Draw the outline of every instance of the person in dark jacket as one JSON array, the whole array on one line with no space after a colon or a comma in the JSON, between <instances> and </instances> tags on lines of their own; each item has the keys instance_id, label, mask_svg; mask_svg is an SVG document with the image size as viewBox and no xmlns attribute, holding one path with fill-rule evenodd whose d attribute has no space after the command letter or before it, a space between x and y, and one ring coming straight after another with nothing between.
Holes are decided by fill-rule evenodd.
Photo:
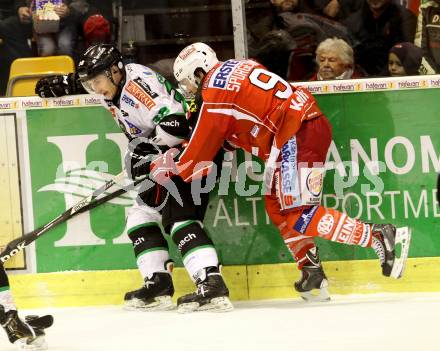
<instances>
[{"instance_id":1,"label":"person in dark jacket","mask_svg":"<svg viewBox=\"0 0 440 351\"><path fill-rule=\"evenodd\" d=\"M388 52L393 45L400 42L413 42L416 28L416 18L414 14L402 6L395 3L391 0L366 0L359 11L349 16L345 22L349 30L353 35L355 41L353 47L355 51L355 61L364 68L368 75L377 76L385 71L388 60Z\"/></svg>"},{"instance_id":2,"label":"person in dark jacket","mask_svg":"<svg viewBox=\"0 0 440 351\"><path fill-rule=\"evenodd\" d=\"M423 49L423 55L421 71L422 74L436 74L440 73L440 0L429 0L421 4L416 34L415 44Z\"/></svg>"},{"instance_id":3,"label":"person in dark jacket","mask_svg":"<svg viewBox=\"0 0 440 351\"><path fill-rule=\"evenodd\" d=\"M275 73L288 80L309 80L315 69L314 56L318 43L327 38L336 37L351 43L350 33L344 25L327 17L315 14L313 9L305 0L271 0L272 8L264 13L248 14L247 19L249 57L254 58Z\"/></svg>"}]
</instances>

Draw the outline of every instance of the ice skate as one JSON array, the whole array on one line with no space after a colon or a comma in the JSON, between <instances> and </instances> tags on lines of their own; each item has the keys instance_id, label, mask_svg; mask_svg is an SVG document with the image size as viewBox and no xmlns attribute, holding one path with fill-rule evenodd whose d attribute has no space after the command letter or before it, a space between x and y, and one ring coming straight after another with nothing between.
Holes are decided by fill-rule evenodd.
<instances>
[{"instance_id":1,"label":"ice skate","mask_svg":"<svg viewBox=\"0 0 440 351\"><path fill-rule=\"evenodd\" d=\"M10 342L17 346L19 350L30 350L34 351L47 350L47 346L44 329L50 327L53 323L53 317L50 315L40 317L38 316L27 316L24 321L20 319L16 310L12 310L5 312L4 307L0 304L0 323L5 330L8 336Z\"/></svg>"},{"instance_id":2,"label":"ice skate","mask_svg":"<svg viewBox=\"0 0 440 351\"><path fill-rule=\"evenodd\" d=\"M229 291L222 277L218 267L208 267L203 269L199 277L196 281L197 291L180 297L177 301L178 313L185 313L197 311L203 311L224 312L233 310L233 306L229 299Z\"/></svg>"},{"instance_id":3,"label":"ice skate","mask_svg":"<svg viewBox=\"0 0 440 351\"><path fill-rule=\"evenodd\" d=\"M328 282L320 261L317 248L313 248L308 251L306 255L308 262L304 264L301 270L302 278L293 284L295 289L305 301L311 302L324 301L330 301L330 296L328 290Z\"/></svg>"},{"instance_id":4,"label":"ice skate","mask_svg":"<svg viewBox=\"0 0 440 351\"><path fill-rule=\"evenodd\" d=\"M145 279L145 284L140 289L126 293L124 299L125 305L125 309L130 310L159 311L173 310L174 306L171 299L174 293L174 289L171 274L164 272L157 272L149 279Z\"/></svg>"},{"instance_id":5,"label":"ice skate","mask_svg":"<svg viewBox=\"0 0 440 351\"><path fill-rule=\"evenodd\" d=\"M396 279L400 278L403 274L406 262L408 256L411 237L411 230L407 227L397 228L390 224L371 224L372 236L372 246L379 258L381 265L383 275L392 277ZM396 257L395 247L399 244L401 245L400 256Z\"/></svg>"}]
</instances>

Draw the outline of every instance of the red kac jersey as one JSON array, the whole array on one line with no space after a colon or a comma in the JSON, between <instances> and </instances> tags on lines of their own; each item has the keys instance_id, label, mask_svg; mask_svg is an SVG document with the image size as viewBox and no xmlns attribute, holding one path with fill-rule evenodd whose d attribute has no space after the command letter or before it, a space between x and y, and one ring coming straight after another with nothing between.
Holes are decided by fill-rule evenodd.
<instances>
[{"instance_id":1,"label":"red kac jersey","mask_svg":"<svg viewBox=\"0 0 440 351\"><path fill-rule=\"evenodd\" d=\"M322 114L310 92L302 88L295 88L277 75L268 71L260 64L252 60L229 60L216 65L206 76L202 84L202 95L203 103L200 109L199 117L192 136L177 164L180 176L187 181L207 173L211 165L210 162L226 140L235 147L240 147L264 160L268 158L273 148L280 149L287 140L297 133L303 121L321 116Z\"/></svg>"}]
</instances>

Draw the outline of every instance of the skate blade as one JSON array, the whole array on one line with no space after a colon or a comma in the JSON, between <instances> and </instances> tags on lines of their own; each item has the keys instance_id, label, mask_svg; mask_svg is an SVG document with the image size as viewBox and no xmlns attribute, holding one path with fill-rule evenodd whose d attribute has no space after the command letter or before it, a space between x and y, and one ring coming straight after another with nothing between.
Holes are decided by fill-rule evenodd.
<instances>
[{"instance_id":1,"label":"skate blade","mask_svg":"<svg viewBox=\"0 0 440 351\"><path fill-rule=\"evenodd\" d=\"M128 311L166 311L174 309L175 307L172 301L171 296L167 295L168 296L160 296L155 298L153 302L147 304L143 300L139 299L133 299L125 302L124 309Z\"/></svg>"},{"instance_id":2,"label":"skate blade","mask_svg":"<svg viewBox=\"0 0 440 351\"><path fill-rule=\"evenodd\" d=\"M228 312L233 310L234 308L229 298L227 297L218 297L210 300L210 302L201 306L196 302L180 304L177 308L178 313L188 313L200 311L219 312Z\"/></svg>"},{"instance_id":3,"label":"skate blade","mask_svg":"<svg viewBox=\"0 0 440 351\"><path fill-rule=\"evenodd\" d=\"M409 227L402 227L396 229L395 245L401 244L400 257L395 258L394 262L390 276L393 278L398 279L402 277L406 265L407 257L408 259L409 250L411 239L411 231Z\"/></svg>"},{"instance_id":4,"label":"skate blade","mask_svg":"<svg viewBox=\"0 0 440 351\"><path fill-rule=\"evenodd\" d=\"M48 345L47 344L44 336L39 336L35 338L24 338L17 340L13 345L17 346L18 350L39 351L47 350L48 349Z\"/></svg>"},{"instance_id":5,"label":"skate blade","mask_svg":"<svg viewBox=\"0 0 440 351\"><path fill-rule=\"evenodd\" d=\"M310 291L304 292L300 292L300 295L302 299L308 302L323 302L330 301L330 295L328 291L328 281L325 279L322 280L320 289L314 289Z\"/></svg>"}]
</instances>

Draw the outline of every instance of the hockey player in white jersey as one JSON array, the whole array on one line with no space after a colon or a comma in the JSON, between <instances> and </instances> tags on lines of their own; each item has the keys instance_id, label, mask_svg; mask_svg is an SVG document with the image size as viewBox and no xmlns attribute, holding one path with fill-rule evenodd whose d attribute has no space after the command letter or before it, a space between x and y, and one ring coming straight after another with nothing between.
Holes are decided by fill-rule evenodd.
<instances>
[{"instance_id":1,"label":"hockey player in white jersey","mask_svg":"<svg viewBox=\"0 0 440 351\"><path fill-rule=\"evenodd\" d=\"M163 187L157 184L144 191L141 190L135 204L129 210L127 218L127 231L133 245L138 267L145 281L144 286L125 295L125 305L132 309L155 310L165 310L173 308L172 299L174 289L171 276L168 246L159 225L162 224L166 232L177 245L187 271L197 285L197 289L203 291L205 299L198 304L178 306L178 312L189 312L197 310L211 310L227 311L233 308L228 296L229 292L220 273L219 262L216 250L212 241L208 236L202 224L208 200L208 194L200 194L202 198L201 204L195 206L191 192L191 185L177 179L175 183L183 205L173 196L169 196ZM132 179L149 173L151 155L157 154L159 149L178 146L189 135L190 129L187 117L187 105L182 95L167 81L160 75L149 68L138 64L124 64L120 53L114 46L106 44L97 44L87 49L77 67L77 75L57 76L41 79L36 86L36 93L43 97L50 97L83 92L82 87L88 92L103 95L105 99L105 105L130 141L126 161L126 169L130 171Z\"/></svg>"}]
</instances>

